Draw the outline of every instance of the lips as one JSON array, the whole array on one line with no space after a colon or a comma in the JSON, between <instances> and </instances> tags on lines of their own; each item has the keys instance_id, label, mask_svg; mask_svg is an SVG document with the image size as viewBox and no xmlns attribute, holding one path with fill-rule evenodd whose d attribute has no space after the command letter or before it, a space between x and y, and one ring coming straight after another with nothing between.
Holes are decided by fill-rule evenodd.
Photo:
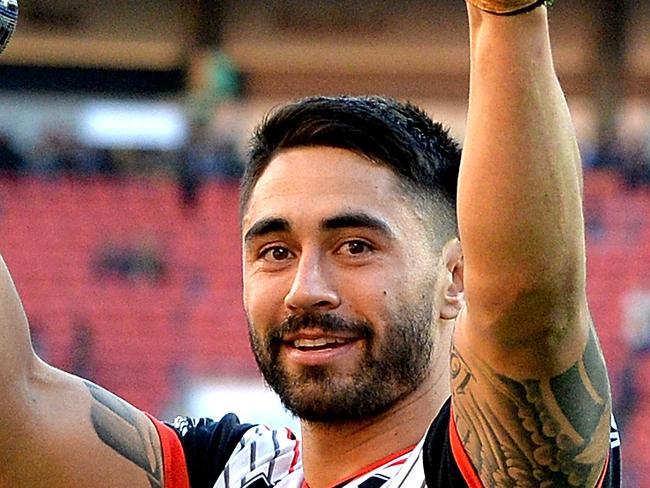
<instances>
[{"instance_id":1,"label":"lips","mask_svg":"<svg viewBox=\"0 0 650 488\"><path fill-rule=\"evenodd\" d=\"M305 351L312 350L318 350L327 348L336 347L339 345L348 343L353 341L354 339L334 337L319 337L321 338L311 339L303 338L294 340L292 344L297 349Z\"/></svg>"},{"instance_id":2,"label":"lips","mask_svg":"<svg viewBox=\"0 0 650 488\"><path fill-rule=\"evenodd\" d=\"M339 359L356 349L356 345L362 338L357 335L350 336L337 333L329 333L319 330L304 330L300 332L283 338L283 344L286 348L286 352L290 361L305 365L325 364Z\"/></svg>"}]
</instances>

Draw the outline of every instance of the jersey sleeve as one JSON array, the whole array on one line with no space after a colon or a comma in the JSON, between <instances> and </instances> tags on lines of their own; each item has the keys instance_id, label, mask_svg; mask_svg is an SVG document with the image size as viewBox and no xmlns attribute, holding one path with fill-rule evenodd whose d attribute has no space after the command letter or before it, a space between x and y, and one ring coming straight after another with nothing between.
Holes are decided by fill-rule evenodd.
<instances>
[{"instance_id":1,"label":"jersey sleeve","mask_svg":"<svg viewBox=\"0 0 650 488\"><path fill-rule=\"evenodd\" d=\"M483 484L475 470L469 457L464 448L451 413L451 401L448 400L432 424L427 434L423 448L425 475L427 486L447 486L453 488L467 487L472 488L483 488ZM600 488L621 488L621 478L620 440L613 417L610 438L610 451L606 466L596 486Z\"/></svg>"},{"instance_id":2,"label":"jersey sleeve","mask_svg":"<svg viewBox=\"0 0 650 488\"><path fill-rule=\"evenodd\" d=\"M163 462L163 476L165 488L190 488L185 458L181 442L176 432L169 426L150 416L149 417L156 429L160 439Z\"/></svg>"},{"instance_id":3,"label":"jersey sleeve","mask_svg":"<svg viewBox=\"0 0 650 488\"><path fill-rule=\"evenodd\" d=\"M160 438L163 454L165 488L212 488L223 470L227 462L245 433L253 426L249 424L242 424L234 414L228 414L218 421L207 418L178 417L171 423L164 423L150 417L156 428Z\"/></svg>"}]
</instances>

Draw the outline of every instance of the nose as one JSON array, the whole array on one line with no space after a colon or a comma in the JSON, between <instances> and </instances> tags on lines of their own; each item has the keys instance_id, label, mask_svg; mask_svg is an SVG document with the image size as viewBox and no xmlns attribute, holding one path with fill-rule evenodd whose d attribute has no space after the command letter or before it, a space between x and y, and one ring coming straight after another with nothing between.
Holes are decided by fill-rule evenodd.
<instances>
[{"instance_id":1,"label":"nose","mask_svg":"<svg viewBox=\"0 0 650 488\"><path fill-rule=\"evenodd\" d=\"M329 310L337 308L340 304L340 298L334 286L323 265L321 258L317 256L310 256L304 253L301 256L290 290L286 296L284 302L286 307L293 312L301 311L306 312L310 312L320 310Z\"/></svg>"}]
</instances>

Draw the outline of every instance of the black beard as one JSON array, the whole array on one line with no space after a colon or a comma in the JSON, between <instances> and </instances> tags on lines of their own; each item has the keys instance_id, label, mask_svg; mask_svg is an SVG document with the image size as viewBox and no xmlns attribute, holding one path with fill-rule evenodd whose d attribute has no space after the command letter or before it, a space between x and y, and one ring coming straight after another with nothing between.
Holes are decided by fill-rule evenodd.
<instances>
[{"instance_id":1,"label":"black beard","mask_svg":"<svg viewBox=\"0 0 650 488\"><path fill-rule=\"evenodd\" d=\"M290 316L264 337L260 337L249 322L249 332L252 348L258 365L267 384L276 392L287 409L302 420L313 422L340 423L370 419L383 413L412 392L423 382L429 371L433 347L431 309L429 304L423 304L416 309L404 308L387 326L383 337L379 342L371 323L364 321L351 321L331 313L310 313ZM344 376L327 366L306 366L297 374L288 373L280 360L280 349L283 335L294 333L307 328L317 328L326 333L344 332L353 333L364 341L364 352L356 370L351 374Z\"/></svg>"}]
</instances>

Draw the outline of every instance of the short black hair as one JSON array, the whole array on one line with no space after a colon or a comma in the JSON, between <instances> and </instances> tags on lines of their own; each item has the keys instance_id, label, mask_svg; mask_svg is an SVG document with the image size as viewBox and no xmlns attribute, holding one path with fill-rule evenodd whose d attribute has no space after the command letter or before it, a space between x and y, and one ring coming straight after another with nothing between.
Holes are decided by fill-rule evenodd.
<instances>
[{"instance_id":1,"label":"short black hair","mask_svg":"<svg viewBox=\"0 0 650 488\"><path fill-rule=\"evenodd\" d=\"M450 233L457 235L456 212L456 195L461 152L459 144L449 135L449 131L442 124L433 121L419 108L413 104L379 96L348 96L326 97L319 96L302 99L279 108L269 114L257 128L252 137L248 163L241 182L240 213L243 218L256 183L272 159L281 151L297 147L324 146L349 150L378 164L388 167L399 177L405 189L423 201L433 203L438 212L442 212L438 224L447 224L448 229L442 232L448 238Z\"/></svg>"}]
</instances>

